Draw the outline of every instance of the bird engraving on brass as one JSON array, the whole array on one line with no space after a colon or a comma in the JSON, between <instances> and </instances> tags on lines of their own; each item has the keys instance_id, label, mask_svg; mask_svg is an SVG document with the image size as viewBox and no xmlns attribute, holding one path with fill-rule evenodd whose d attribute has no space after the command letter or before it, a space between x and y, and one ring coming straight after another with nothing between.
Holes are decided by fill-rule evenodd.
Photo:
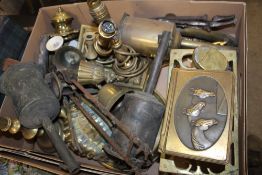
<instances>
[{"instance_id":1,"label":"bird engraving on brass","mask_svg":"<svg viewBox=\"0 0 262 175\"><path fill-rule=\"evenodd\" d=\"M192 89L193 93L193 95L197 96L202 99L204 99L210 97L215 97L216 96L214 92L210 92L203 89L198 88L196 89Z\"/></svg>"},{"instance_id":2,"label":"bird engraving on brass","mask_svg":"<svg viewBox=\"0 0 262 175\"><path fill-rule=\"evenodd\" d=\"M218 82L214 79L206 76L201 76L190 80L183 88L178 98L178 103L176 103L174 114L174 124L179 138L184 145L189 148L193 150L205 150L209 148L216 143L216 142L220 137L223 131L226 124L227 119L227 115L220 115L217 111L217 92L221 92L219 94L220 98L225 98L225 94L222 88ZM228 113L227 105L223 105L225 106L224 112ZM197 89L201 95L194 95Z\"/></svg>"}]
</instances>

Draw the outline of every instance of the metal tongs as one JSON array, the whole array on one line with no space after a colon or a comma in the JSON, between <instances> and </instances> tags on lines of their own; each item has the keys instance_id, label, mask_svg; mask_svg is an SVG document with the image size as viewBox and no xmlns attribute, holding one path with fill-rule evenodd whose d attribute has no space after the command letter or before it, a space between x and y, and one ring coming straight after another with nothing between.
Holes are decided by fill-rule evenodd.
<instances>
[{"instance_id":1,"label":"metal tongs","mask_svg":"<svg viewBox=\"0 0 262 175\"><path fill-rule=\"evenodd\" d=\"M165 16L161 17L156 17L153 19L164 21L175 23L178 28L182 28L193 27L201 28L208 31L219 29L235 25L237 21L237 19L234 15L222 16L218 15L214 16L213 17L211 21L208 20L208 16L206 14L201 16L177 16L174 14L170 13Z\"/></svg>"}]
</instances>

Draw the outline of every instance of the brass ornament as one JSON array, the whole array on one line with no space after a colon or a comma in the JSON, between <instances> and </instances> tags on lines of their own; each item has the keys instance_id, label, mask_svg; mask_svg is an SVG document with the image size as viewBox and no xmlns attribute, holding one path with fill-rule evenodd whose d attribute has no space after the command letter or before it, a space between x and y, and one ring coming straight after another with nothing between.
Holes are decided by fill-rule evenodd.
<instances>
[{"instance_id":1,"label":"brass ornament","mask_svg":"<svg viewBox=\"0 0 262 175\"><path fill-rule=\"evenodd\" d=\"M214 92L210 92L203 89L198 88L196 89L192 89L193 93L193 95L199 97L199 98L204 99L210 97L215 97L216 96Z\"/></svg>"},{"instance_id":2,"label":"brass ornament","mask_svg":"<svg viewBox=\"0 0 262 175\"><path fill-rule=\"evenodd\" d=\"M106 19L110 19L110 15L107 8L103 2L100 1L102 0L89 0L87 3L89 7L89 12L92 17L93 17L95 23L98 24L104 20Z\"/></svg>"},{"instance_id":3,"label":"brass ornament","mask_svg":"<svg viewBox=\"0 0 262 175\"><path fill-rule=\"evenodd\" d=\"M112 51L112 42L113 38L116 34L116 30L117 28L115 23L111 20L108 19L101 22L98 27L98 34L95 41L94 46L95 49L99 56L100 55L102 57L106 57L110 55Z\"/></svg>"},{"instance_id":4,"label":"brass ornament","mask_svg":"<svg viewBox=\"0 0 262 175\"><path fill-rule=\"evenodd\" d=\"M119 30L122 41L124 43L130 46L139 53L150 57L154 57L156 54L157 49L158 45L158 36L162 34L163 31L167 31L171 32L172 37L171 42L171 48L175 48L178 46L179 40L178 34L176 32L176 28L174 24L161 21L154 20L145 18L132 17L127 14L124 14L122 18L119 26Z\"/></svg>"},{"instance_id":5,"label":"brass ornament","mask_svg":"<svg viewBox=\"0 0 262 175\"><path fill-rule=\"evenodd\" d=\"M210 47L199 47L195 49L193 55L193 59L197 67L206 70L220 70L222 71L227 69L228 63L227 58L218 50L214 48Z\"/></svg>"},{"instance_id":6,"label":"brass ornament","mask_svg":"<svg viewBox=\"0 0 262 175\"><path fill-rule=\"evenodd\" d=\"M84 34L88 32L90 32L94 34L98 34L98 28L94 26L88 25L81 25L80 30L79 36L78 39L78 48L79 50L83 50L84 42L85 41L84 38Z\"/></svg>"},{"instance_id":7,"label":"brass ornament","mask_svg":"<svg viewBox=\"0 0 262 175\"><path fill-rule=\"evenodd\" d=\"M194 49L171 49L170 54L169 71L169 75L168 82L170 82L171 72L173 68L179 68L189 70L196 70L197 68L193 59ZM229 63L232 63L232 67L226 69L233 71L236 77L237 75L237 54L235 50L219 50L225 57L227 60L227 65L229 65ZM188 59L186 60L184 59L186 58ZM190 60L188 60L189 59L190 57ZM186 61L186 63L184 62ZM188 66L189 65L191 66Z\"/></svg>"},{"instance_id":8,"label":"brass ornament","mask_svg":"<svg viewBox=\"0 0 262 175\"><path fill-rule=\"evenodd\" d=\"M22 134L24 139L29 140L33 139L37 135L38 129L30 129L22 127L18 119L12 119L8 117L0 117L0 130L3 132L9 132L11 134L18 134L16 133L21 132Z\"/></svg>"},{"instance_id":9,"label":"brass ornament","mask_svg":"<svg viewBox=\"0 0 262 175\"><path fill-rule=\"evenodd\" d=\"M67 142L68 143L70 148L76 153L81 156L92 158L103 155L104 154L103 150L103 146L104 146L106 142L105 141L97 131L89 122L84 116L82 112L76 108L76 106L72 103L71 103L64 107L66 113L63 112L65 116L63 118L64 128L63 130L65 142ZM108 125L101 119L92 107L93 106L86 101L82 99L82 100L81 104L84 108L91 116L103 129L109 136L113 133L112 132Z\"/></svg>"},{"instance_id":10,"label":"brass ornament","mask_svg":"<svg viewBox=\"0 0 262 175\"><path fill-rule=\"evenodd\" d=\"M92 61L81 60L78 68L77 79L78 82L82 84L91 84L95 85L99 84L103 81L105 80L105 73L103 65L96 62Z\"/></svg>"},{"instance_id":11,"label":"brass ornament","mask_svg":"<svg viewBox=\"0 0 262 175\"><path fill-rule=\"evenodd\" d=\"M72 24L73 18L60 7L59 7L56 13L53 17L51 21L51 23L55 30L55 34L51 34L54 35L59 35L63 37L64 37L65 40L69 40L75 37L78 32L79 32L78 30L74 30L71 26Z\"/></svg>"},{"instance_id":12,"label":"brass ornament","mask_svg":"<svg viewBox=\"0 0 262 175\"><path fill-rule=\"evenodd\" d=\"M98 55L94 48L94 46L95 34L91 32L86 32L86 34L85 32L83 36L84 42L84 46L83 44L82 50L81 50L84 55L84 57L88 59L88 60L92 60L96 59Z\"/></svg>"},{"instance_id":13,"label":"brass ornament","mask_svg":"<svg viewBox=\"0 0 262 175\"><path fill-rule=\"evenodd\" d=\"M229 146L231 142L231 132L232 124L231 120L233 108L234 88L234 77L232 73L219 71L190 71L179 69L174 69L172 72L172 79L171 79L167 105L167 109L163 123L163 128L161 132L161 137L159 150L162 154L175 156L217 163L218 164L227 164L229 160ZM223 93L218 95L226 97L226 115L217 114L217 89L223 89ZM216 92L216 97L210 97L202 99L192 94L192 88L195 89L199 88L211 92ZM204 100L205 102L205 108L198 108L197 112L195 113L191 110L186 114L183 110L187 105L185 104L198 104L191 108L192 110L196 106L204 106L199 104ZM187 119L187 114L192 116L192 120ZM202 109L200 114L199 109Z\"/></svg>"}]
</instances>

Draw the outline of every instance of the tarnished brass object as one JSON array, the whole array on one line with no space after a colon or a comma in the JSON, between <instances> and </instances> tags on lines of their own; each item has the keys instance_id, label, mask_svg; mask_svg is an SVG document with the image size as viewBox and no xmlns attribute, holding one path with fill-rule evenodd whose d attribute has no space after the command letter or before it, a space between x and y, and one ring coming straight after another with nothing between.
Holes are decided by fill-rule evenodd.
<instances>
[{"instance_id":1,"label":"tarnished brass object","mask_svg":"<svg viewBox=\"0 0 262 175\"><path fill-rule=\"evenodd\" d=\"M32 129L30 129L22 127L21 129L20 129L23 136L26 140L30 140L36 137L38 132L38 128Z\"/></svg>"},{"instance_id":2,"label":"tarnished brass object","mask_svg":"<svg viewBox=\"0 0 262 175\"><path fill-rule=\"evenodd\" d=\"M60 7L59 7L56 13L53 17L51 21L51 23L55 30L55 32L57 35L61 35L66 40L72 39L79 31L78 30L74 30L71 26L73 19L68 13L64 12L62 8Z\"/></svg>"},{"instance_id":3,"label":"tarnished brass object","mask_svg":"<svg viewBox=\"0 0 262 175\"><path fill-rule=\"evenodd\" d=\"M96 38L96 40L94 44L94 47L96 51L100 56L105 57L111 54L112 50L112 40L116 33L116 27L115 23L111 20L108 19L101 22L98 27L98 33L99 33Z\"/></svg>"},{"instance_id":4,"label":"tarnished brass object","mask_svg":"<svg viewBox=\"0 0 262 175\"><path fill-rule=\"evenodd\" d=\"M22 127L18 119L12 119L8 117L0 117L0 130L3 132L9 132L11 134L15 134L19 132L20 131L25 139L29 140L34 138L36 135L38 131L38 129L30 129Z\"/></svg>"},{"instance_id":5,"label":"tarnished brass object","mask_svg":"<svg viewBox=\"0 0 262 175\"><path fill-rule=\"evenodd\" d=\"M99 102L105 106L107 110L109 110L110 111L112 107L116 104L118 100L122 97L128 92L133 91L127 88L122 88L117 86L113 84L106 84L99 90L98 97Z\"/></svg>"},{"instance_id":6,"label":"tarnished brass object","mask_svg":"<svg viewBox=\"0 0 262 175\"><path fill-rule=\"evenodd\" d=\"M88 60L92 60L96 59L98 55L94 48L94 46L95 34L91 32L86 32L83 36L84 41L83 45L82 50L81 50L84 55L84 57L88 59Z\"/></svg>"},{"instance_id":7,"label":"tarnished brass object","mask_svg":"<svg viewBox=\"0 0 262 175\"><path fill-rule=\"evenodd\" d=\"M98 24L104 20L106 19L110 19L110 15L107 8L103 2L100 1L102 0L88 0L87 5L88 3L89 8L89 12L90 14L93 18L95 23Z\"/></svg>"},{"instance_id":8,"label":"tarnished brass object","mask_svg":"<svg viewBox=\"0 0 262 175\"><path fill-rule=\"evenodd\" d=\"M199 97L199 98L204 99L210 97L215 97L216 96L214 92L210 92L203 89L198 88L196 89L192 89L193 93L193 95Z\"/></svg>"},{"instance_id":9,"label":"tarnished brass object","mask_svg":"<svg viewBox=\"0 0 262 175\"><path fill-rule=\"evenodd\" d=\"M213 142L209 140L205 134L206 129L207 130L214 125L218 124L218 121L215 119L204 119L200 118L193 122L192 132L191 137L193 146L195 150L204 150L210 147L213 143Z\"/></svg>"},{"instance_id":10,"label":"tarnished brass object","mask_svg":"<svg viewBox=\"0 0 262 175\"><path fill-rule=\"evenodd\" d=\"M4 132L8 132L7 131L12 134L16 134L20 129L21 127L20 123L18 119L12 119L8 117L1 117L0 120L0 130Z\"/></svg>"},{"instance_id":11,"label":"tarnished brass object","mask_svg":"<svg viewBox=\"0 0 262 175\"><path fill-rule=\"evenodd\" d=\"M64 120L64 127L63 131L65 139L65 142L69 143L70 148L80 156L84 156L90 158L94 158L94 157L99 155L104 154L103 149L104 144L106 143L105 141L97 131L89 122L84 116L82 112L76 108L75 104L70 103L65 109L66 113L62 112L67 116L64 116L63 122ZM84 108L90 115L103 129L108 135L109 135L113 134L109 127L98 115L92 108L88 102L82 99L82 100L81 104Z\"/></svg>"},{"instance_id":12,"label":"tarnished brass object","mask_svg":"<svg viewBox=\"0 0 262 175\"><path fill-rule=\"evenodd\" d=\"M84 35L86 32L90 32L94 34L98 34L98 28L90 25L81 25L80 31L78 39L78 49L82 50L84 43L85 39L84 41Z\"/></svg>"},{"instance_id":13,"label":"tarnished brass object","mask_svg":"<svg viewBox=\"0 0 262 175\"><path fill-rule=\"evenodd\" d=\"M159 149L161 153L170 155L216 163L219 164L226 164L229 160L229 150L231 139L232 124L231 120L233 108L234 88L235 82L233 74L234 73L222 71L193 71L178 69L173 69L172 72L172 79L171 79L167 105L167 109L163 123L163 128L161 132L161 139ZM210 92L216 92L220 88L223 92L218 95L226 97L226 115L217 114L216 110L218 93L213 97L202 99L192 94L192 89L205 89ZM205 107L200 114L194 116L190 122L187 118L186 115L183 111L186 106L190 106L190 104L200 104L202 100L206 103ZM199 107L204 105L195 105Z\"/></svg>"},{"instance_id":14,"label":"tarnished brass object","mask_svg":"<svg viewBox=\"0 0 262 175\"><path fill-rule=\"evenodd\" d=\"M207 42L201 41L195 41L183 38L181 40L180 46L181 44L181 48L189 49L191 48L195 48L203 46L207 47L211 47L221 50L236 50L236 47L226 46L220 45L216 45L216 42L215 44Z\"/></svg>"},{"instance_id":15,"label":"tarnished brass object","mask_svg":"<svg viewBox=\"0 0 262 175\"><path fill-rule=\"evenodd\" d=\"M100 64L96 62L90 61L81 60L79 66L77 76L77 81L82 84L92 84L96 85L100 83L105 80L105 73L103 65Z\"/></svg>"},{"instance_id":16,"label":"tarnished brass object","mask_svg":"<svg viewBox=\"0 0 262 175\"><path fill-rule=\"evenodd\" d=\"M132 17L126 14L122 17L119 28L120 33L122 42L128 45L129 45L137 51L137 52L150 57L155 57L158 46L158 37L163 31L167 31L171 32L172 37L171 44L171 48L176 48L179 43L179 36L176 32L176 28L174 24L161 21L154 20L145 18L142 18Z\"/></svg>"},{"instance_id":17,"label":"tarnished brass object","mask_svg":"<svg viewBox=\"0 0 262 175\"><path fill-rule=\"evenodd\" d=\"M226 70L228 63L227 58L218 50L214 48L208 47L199 47L195 49L193 55L193 59L197 67L206 70Z\"/></svg>"},{"instance_id":18,"label":"tarnished brass object","mask_svg":"<svg viewBox=\"0 0 262 175\"><path fill-rule=\"evenodd\" d=\"M203 109L206 105L206 103L201 101L199 102L198 103L193 105L186 109L185 113L188 117L188 119L191 123L193 117L193 119L197 117L198 117Z\"/></svg>"},{"instance_id":19,"label":"tarnished brass object","mask_svg":"<svg viewBox=\"0 0 262 175\"><path fill-rule=\"evenodd\" d=\"M195 70L197 69L194 59L193 61L193 57L194 49L172 49L170 52L169 72L169 82L170 80L172 68L180 68L190 70ZM237 55L235 50L219 50L225 57L227 61L227 65L230 65L231 62L232 67L229 68L229 67L226 69L233 71L236 77L237 75Z\"/></svg>"}]
</instances>

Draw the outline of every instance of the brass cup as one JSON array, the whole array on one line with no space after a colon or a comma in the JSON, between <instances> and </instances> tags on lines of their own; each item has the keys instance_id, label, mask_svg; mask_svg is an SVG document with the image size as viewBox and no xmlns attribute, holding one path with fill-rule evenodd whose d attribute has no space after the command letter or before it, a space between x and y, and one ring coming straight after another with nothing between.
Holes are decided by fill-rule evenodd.
<instances>
[{"instance_id":1,"label":"brass cup","mask_svg":"<svg viewBox=\"0 0 262 175\"><path fill-rule=\"evenodd\" d=\"M133 91L127 88L121 88L113 84L105 84L100 90L98 94L98 100L110 111L115 104L127 93Z\"/></svg>"}]
</instances>

